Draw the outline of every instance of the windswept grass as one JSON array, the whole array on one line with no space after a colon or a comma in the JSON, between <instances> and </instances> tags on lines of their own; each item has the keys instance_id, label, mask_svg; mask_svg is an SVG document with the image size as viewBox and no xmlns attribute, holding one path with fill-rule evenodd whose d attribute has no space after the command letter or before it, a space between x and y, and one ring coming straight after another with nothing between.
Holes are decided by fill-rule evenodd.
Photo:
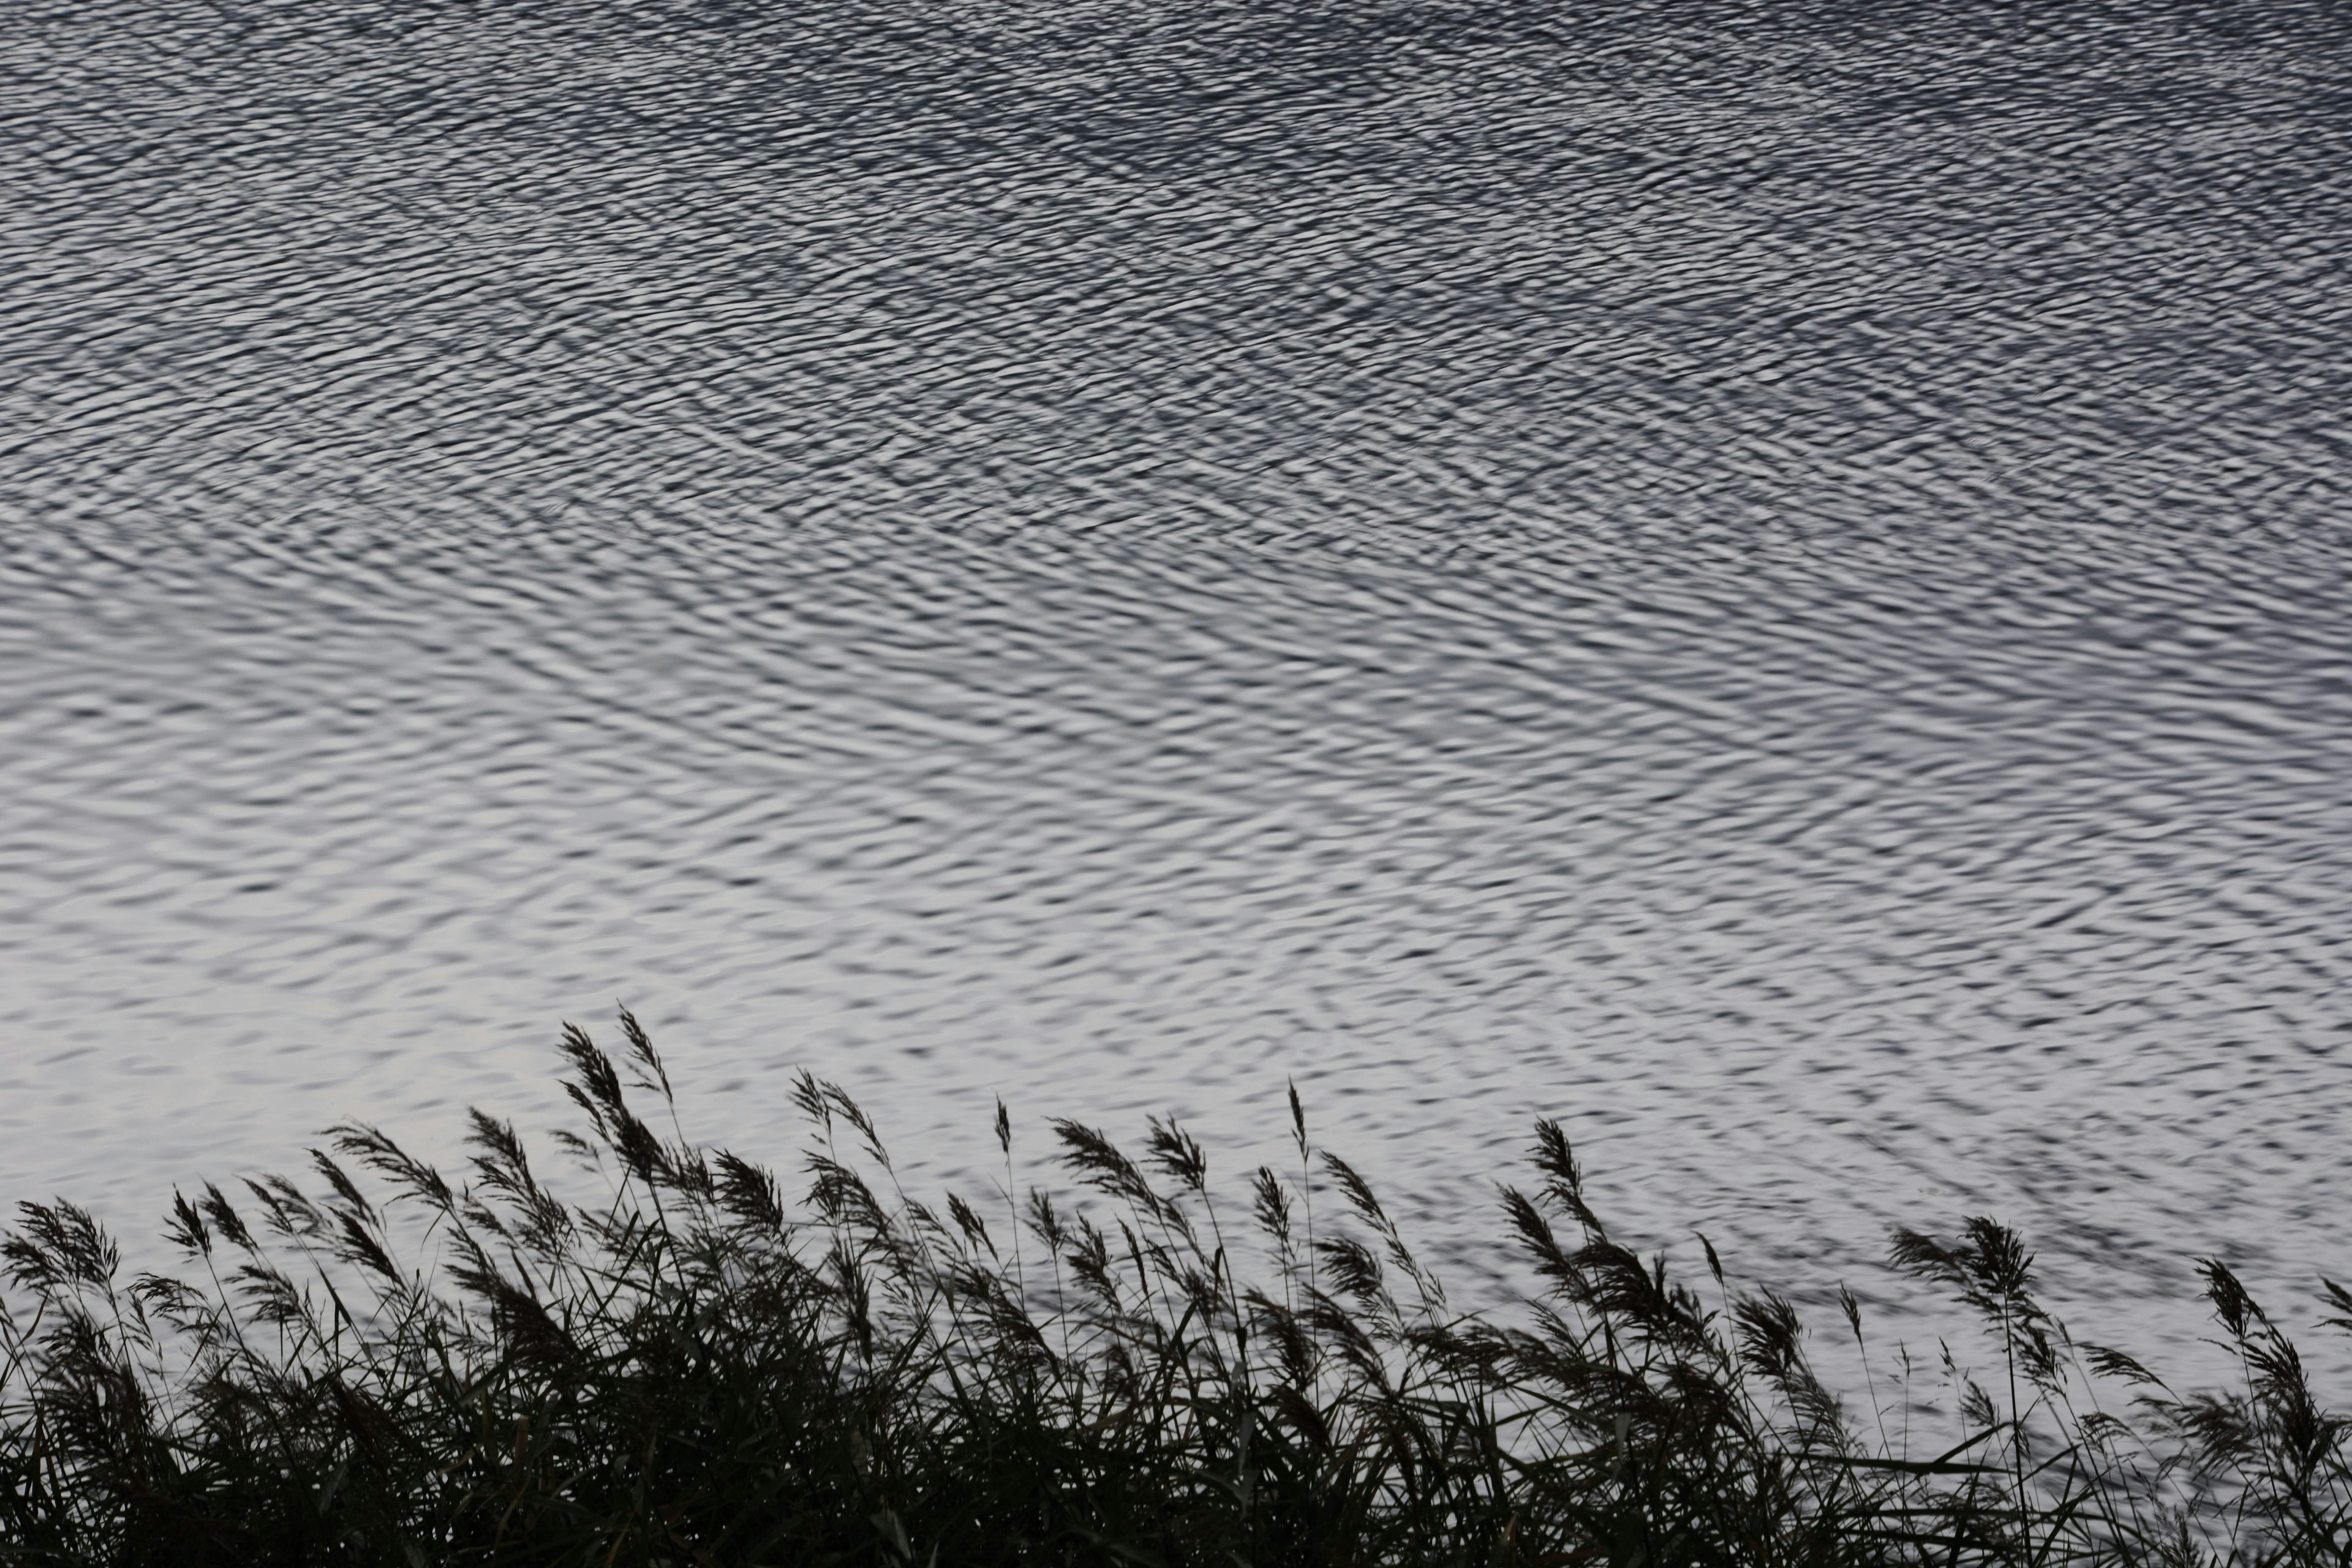
<instances>
[{"instance_id":1,"label":"windswept grass","mask_svg":"<svg viewBox=\"0 0 2352 1568\"><path fill-rule=\"evenodd\" d=\"M1076 1122L1055 1124L1059 1167L1083 1197L1016 1193L1010 1121L997 1110L1005 1185L987 1205L929 1207L901 1192L874 1125L839 1087L803 1077L794 1097L809 1128L797 1202L768 1169L684 1139L661 1058L626 1014L619 1060L567 1027L567 1089L584 1123L560 1142L593 1176L584 1203L540 1173L510 1124L473 1112L468 1171L451 1179L364 1125L333 1129L302 1183L274 1177L175 1198L167 1231L187 1268L129 1279L101 1227L71 1204L25 1205L4 1254L12 1289L0 1359L0 1563L1154 1563L1772 1564L2345 1563L2352 1561L2352 1490L2339 1420L2318 1407L2293 1345L2220 1262L2203 1265L2210 1312L2245 1373L2235 1390L2177 1394L2123 1352L2075 1343L2039 1300L2023 1244L1986 1218L1947 1238L1898 1232L1892 1260L1970 1310L1996 1373L1978 1379L1946 1352L1941 1376L1961 1394L1943 1436L1923 1442L1910 1378L1875 1372L1860 1417L1813 1373L1798 1312L1778 1294L1730 1285L1712 1249L1698 1289L1610 1237L1558 1126L1537 1125L1531 1184L1499 1193L1505 1229L1538 1281L1514 1321L1456 1312L1358 1173L1313 1143L1294 1092L1295 1167L1250 1175L1247 1220L1227 1234L1200 1144L1173 1122L1152 1122L1139 1158ZM2328 1284L2336 1325L2352 1329L2352 1297ZM1860 1308L1844 1294L1840 1331L1864 1339Z\"/></svg>"}]
</instances>

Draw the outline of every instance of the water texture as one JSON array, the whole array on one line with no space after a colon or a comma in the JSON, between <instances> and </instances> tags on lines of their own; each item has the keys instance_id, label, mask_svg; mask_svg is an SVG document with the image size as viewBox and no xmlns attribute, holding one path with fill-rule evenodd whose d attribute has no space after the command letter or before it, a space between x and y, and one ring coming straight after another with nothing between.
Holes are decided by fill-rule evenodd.
<instances>
[{"instance_id":1,"label":"water texture","mask_svg":"<svg viewBox=\"0 0 2352 1568\"><path fill-rule=\"evenodd\" d=\"M559 1120L541 1084L555 1022L634 1005L670 1051L704 1131L782 1151L787 1075L805 1063L860 1094L925 1181L985 1163L992 1100L1129 1128L1173 1108L1225 1148L1279 1133L1281 1084L1475 1270L1461 1222L1541 1111L1563 1117L1631 1237L1686 1250L1692 1224L1757 1271L1874 1288L1880 1226L1993 1209L2038 1237L2067 1298L2109 1323L2216 1249L2289 1303L2315 1270L2351 1271L2352 559L2352 20L2334 5L1201 3L21 4L0 26L0 1194L72 1194L138 1233L173 1183L296 1162L309 1129L361 1113L432 1147L467 1101Z\"/></svg>"}]
</instances>

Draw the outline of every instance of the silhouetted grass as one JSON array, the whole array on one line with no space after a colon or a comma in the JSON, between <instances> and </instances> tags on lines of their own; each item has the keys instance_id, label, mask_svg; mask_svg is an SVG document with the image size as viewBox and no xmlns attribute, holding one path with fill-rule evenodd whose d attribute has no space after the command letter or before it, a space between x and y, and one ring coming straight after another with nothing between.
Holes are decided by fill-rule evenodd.
<instances>
[{"instance_id":1,"label":"silhouetted grass","mask_svg":"<svg viewBox=\"0 0 2352 1568\"><path fill-rule=\"evenodd\" d=\"M1228 1241L1199 1144L1176 1124L1152 1122L1139 1159L1084 1125L1055 1123L1059 1165L1090 1197L1013 1196L1012 1128L999 1107L1007 1186L983 1211L950 1197L942 1214L904 1194L872 1123L837 1086L802 1078L806 1196L793 1203L770 1171L678 1134L663 1063L634 1018L619 1063L570 1027L563 1047L584 1131L562 1142L601 1178L593 1202L558 1195L508 1123L472 1113L470 1170L452 1181L367 1126L333 1129L305 1184L273 1177L174 1201L168 1235L188 1260L184 1277L123 1279L115 1246L70 1204L26 1205L4 1252L13 1288L0 1379L0 1560L9 1563L1184 1563L1769 1564L2342 1563L2352 1560L2352 1497L2338 1421L2315 1404L2293 1346L2221 1263L2203 1265L2211 1311L2246 1374L2235 1391L2177 1395L2122 1352L2075 1344L2041 1304L2019 1238L1983 1218L1948 1240L1898 1232L1893 1262L1971 1308L2000 1359L1988 1388L1945 1357L1961 1407L1942 1439L1917 1440L1909 1377L1857 1421L1810 1367L1798 1313L1775 1293L1731 1287L1708 1247L1713 1303L1609 1237L1558 1126L1537 1125L1531 1186L1501 1190L1505 1226L1539 1282L1515 1321L1456 1313L1355 1170L1313 1145L1294 1092L1295 1170L1253 1173L1248 1219ZM2328 1284L2337 1326L2352 1327L2352 1297ZM1860 1308L1843 1295L1844 1330L1864 1340Z\"/></svg>"}]
</instances>

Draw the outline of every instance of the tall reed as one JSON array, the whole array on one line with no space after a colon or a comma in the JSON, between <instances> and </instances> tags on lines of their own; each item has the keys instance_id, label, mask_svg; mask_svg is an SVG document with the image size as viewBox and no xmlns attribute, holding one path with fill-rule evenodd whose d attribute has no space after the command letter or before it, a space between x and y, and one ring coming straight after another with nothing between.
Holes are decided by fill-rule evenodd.
<instances>
[{"instance_id":1,"label":"tall reed","mask_svg":"<svg viewBox=\"0 0 2352 1568\"><path fill-rule=\"evenodd\" d=\"M2202 1265L2209 1307L2244 1374L2235 1390L2177 1394L2124 1352L2076 1343L2042 1303L2020 1238L1981 1217L1948 1238L1899 1231L1894 1266L1949 1293L1979 1324L2000 1371L1982 1383L1943 1355L1961 1398L1940 1441L1911 1440L1909 1373L1859 1421L1813 1370L1798 1311L1773 1291L1735 1287L1707 1245L1710 1298L1610 1236L1559 1126L1537 1124L1529 1184L1498 1193L1507 1236L1535 1276L1524 1310L1507 1317L1458 1312L1357 1171L1313 1142L1293 1090L1294 1167L1250 1173L1246 1218L1229 1237L1200 1143L1174 1121L1151 1121L1138 1157L1078 1122L1054 1123L1057 1164L1080 1195L1017 1190L1010 1117L995 1116L1006 1179L990 1203L928 1205L902 1191L875 1125L839 1086L802 1076L793 1097L808 1128L796 1202L769 1169L684 1138L663 1058L626 1012L618 1059L567 1026L564 1087L583 1121L557 1142L591 1177L542 1175L510 1123L472 1111L467 1171L448 1177L365 1125L332 1129L303 1182L272 1176L174 1199L166 1232L186 1268L125 1279L116 1246L73 1204L26 1204L1 1248L11 1286L0 1352L0 1562L10 1564L877 1563L2341 1564L2352 1561L2352 1492L2340 1420L2319 1406L2289 1339L2219 1261ZM2352 1296L2327 1283L2335 1326L2352 1329ZM1843 1328L1864 1344L1860 1306L1842 1292Z\"/></svg>"}]
</instances>

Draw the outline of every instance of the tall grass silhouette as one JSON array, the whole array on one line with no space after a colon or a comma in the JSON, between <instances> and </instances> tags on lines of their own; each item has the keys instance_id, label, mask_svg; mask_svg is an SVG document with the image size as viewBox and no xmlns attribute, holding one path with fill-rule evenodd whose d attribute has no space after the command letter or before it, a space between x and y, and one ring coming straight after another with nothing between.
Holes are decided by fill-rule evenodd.
<instances>
[{"instance_id":1,"label":"tall grass silhouette","mask_svg":"<svg viewBox=\"0 0 2352 1568\"><path fill-rule=\"evenodd\" d=\"M1861 1418L1815 1373L1789 1300L1732 1284L1710 1244L1698 1288L1611 1237L1559 1126L1536 1124L1530 1182L1498 1191L1504 1233L1535 1273L1516 1314L1458 1312L1357 1171L1316 1143L1292 1091L1293 1166L1248 1175L1245 1221L1219 1211L1203 1148L1174 1121L1151 1121L1137 1156L1076 1121L1052 1126L1065 1192L1018 1188L1010 1117L995 1115L1005 1180L989 1202L928 1205L902 1191L875 1125L840 1087L803 1075L793 1095L808 1131L793 1200L772 1170L684 1137L663 1058L626 1012L618 1058L567 1026L564 1085L583 1124L557 1140L574 1173L543 1175L509 1122L471 1112L467 1171L447 1177L366 1125L333 1128L302 1182L274 1176L174 1198L166 1233L187 1267L124 1279L117 1247L71 1203L26 1204L1 1249L11 1288L0 1354L0 1561L8 1563L512 1563L1764 1564L2345 1563L2352 1559L2352 1492L2339 1419L2321 1409L2289 1339L2219 1261L2202 1265L2208 1306L2244 1375L2236 1389L2178 1394L2123 1351L2076 1343L2037 1297L2032 1258L2014 1233L1979 1217L1948 1238L1899 1231L1891 1261L1971 1312L2000 1369L1979 1381L1945 1351L1940 1373L1960 1394L1940 1438L1918 1436L1921 1373L1872 1373ZM1841 1291L1843 1327L1868 1354L1860 1306ZM2352 1330L2352 1295L2326 1284L2334 1326Z\"/></svg>"}]
</instances>

